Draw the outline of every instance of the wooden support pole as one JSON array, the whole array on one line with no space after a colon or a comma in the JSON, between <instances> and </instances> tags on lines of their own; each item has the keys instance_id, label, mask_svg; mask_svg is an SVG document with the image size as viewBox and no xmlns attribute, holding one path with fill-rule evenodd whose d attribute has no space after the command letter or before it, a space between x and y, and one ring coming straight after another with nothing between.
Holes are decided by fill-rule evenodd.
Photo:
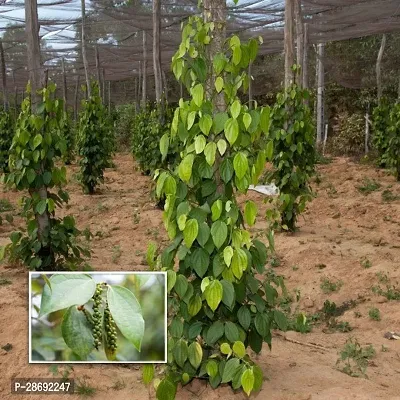
<instances>
[{"instance_id":1,"label":"wooden support pole","mask_svg":"<svg viewBox=\"0 0 400 400\"><path fill-rule=\"evenodd\" d=\"M139 84L138 87L138 91L137 96L139 100L141 98L142 90L142 61L139 61L138 64L138 80ZM143 102L140 102L140 106L142 103Z\"/></svg>"},{"instance_id":2,"label":"wooden support pole","mask_svg":"<svg viewBox=\"0 0 400 400\"><path fill-rule=\"evenodd\" d=\"M162 76L160 54L160 48L161 26L161 0L153 0L153 63L155 83L155 89L156 101L159 107L160 115L162 112Z\"/></svg>"},{"instance_id":3,"label":"wooden support pole","mask_svg":"<svg viewBox=\"0 0 400 400\"><path fill-rule=\"evenodd\" d=\"M250 62L248 68L248 106L251 111L253 104L252 81L252 62Z\"/></svg>"},{"instance_id":4,"label":"wooden support pole","mask_svg":"<svg viewBox=\"0 0 400 400\"><path fill-rule=\"evenodd\" d=\"M370 125L369 114L368 110L369 106L365 115L365 154L366 156L369 152L369 138L370 128L369 130Z\"/></svg>"},{"instance_id":5,"label":"wooden support pole","mask_svg":"<svg viewBox=\"0 0 400 400\"><path fill-rule=\"evenodd\" d=\"M323 66L324 58L324 49L325 45L321 43L318 45L317 68L317 128L317 146L320 146L322 139L322 135L324 124L324 91L325 87L324 80L324 64Z\"/></svg>"},{"instance_id":6,"label":"wooden support pole","mask_svg":"<svg viewBox=\"0 0 400 400\"><path fill-rule=\"evenodd\" d=\"M143 30L143 73L142 80L143 78L142 87L142 105L143 109L146 105L147 101L147 35L145 30Z\"/></svg>"},{"instance_id":7,"label":"wooden support pole","mask_svg":"<svg viewBox=\"0 0 400 400\"><path fill-rule=\"evenodd\" d=\"M90 97L91 95L91 89L89 73L89 65L87 57L86 48L86 36L85 29L86 17L85 0L81 0L81 7L82 19L81 17L82 24L81 45L82 53L82 57L84 66L86 82L87 90L87 96Z\"/></svg>"},{"instance_id":8,"label":"wooden support pole","mask_svg":"<svg viewBox=\"0 0 400 400\"><path fill-rule=\"evenodd\" d=\"M377 59L376 64L376 70L377 90L377 96L378 102L379 102L382 96L382 91L383 93L382 86L381 65L382 60L386 43L386 34L383 34L382 37L381 45L379 50Z\"/></svg>"},{"instance_id":9,"label":"wooden support pole","mask_svg":"<svg viewBox=\"0 0 400 400\"><path fill-rule=\"evenodd\" d=\"M105 68L103 68L101 69L102 73L102 82L101 89L103 104L104 106L106 103L106 99L105 82Z\"/></svg>"},{"instance_id":10,"label":"wooden support pole","mask_svg":"<svg viewBox=\"0 0 400 400\"><path fill-rule=\"evenodd\" d=\"M294 0L285 0L285 13L284 36L284 41L285 63L285 88L288 88L293 80L293 72L292 67L294 63L294 48L293 44L294 40L293 32L294 18Z\"/></svg>"},{"instance_id":11,"label":"wooden support pole","mask_svg":"<svg viewBox=\"0 0 400 400\"><path fill-rule=\"evenodd\" d=\"M110 116L111 114L111 81L108 81L108 110Z\"/></svg>"},{"instance_id":12,"label":"wooden support pole","mask_svg":"<svg viewBox=\"0 0 400 400\"><path fill-rule=\"evenodd\" d=\"M140 108L139 90L140 82L138 77L137 75L134 79L135 87L135 112L138 113Z\"/></svg>"},{"instance_id":13,"label":"wooden support pole","mask_svg":"<svg viewBox=\"0 0 400 400\"><path fill-rule=\"evenodd\" d=\"M163 89L164 88L163 92L164 94L163 98L168 104L168 83L166 75L164 70L162 68Z\"/></svg>"},{"instance_id":14,"label":"wooden support pole","mask_svg":"<svg viewBox=\"0 0 400 400\"><path fill-rule=\"evenodd\" d=\"M95 49L95 61L97 78L99 93L100 98L103 98L101 80L101 76L100 61L98 47L96 44Z\"/></svg>"},{"instance_id":15,"label":"wooden support pole","mask_svg":"<svg viewBox=\"0 0 400 400\"><path fill-rule=\"evenodd\" d=\"M78 119L78 104L79 86L80 77L78 74L76 77L75 91L74 96L74 119L76 123Z\"/></svg>"},{"instance_id":16,"label":"wooden support pole","mask_svg":"<svg viewBox=\"0 0 400 400\"><path fill-rule=\"evenodd\" d=\"M303 80L302 85L304 89L308 89L309 85L309 75L308 66L309 44L309 30L308 23L304 23L304 35L303 50L302 71L302 76Z\"/></svg>"},{"instance_id":17,"label":"wooden support pole","mask_svg":"<svg viewBox=\"0 0 400 400\"><path fill-rule=\"evenodd\" d=\"M37 9L37 0L26 0L25 5L26 31L27 49L28 61L27 65L29 73L29 78L31 86L32 112L36 112L36 108L41 100L41 98L36 91L44 87L44 71L41 63L39 33L39 27Z\"/></svg>"},{"instance_id":18,"label":"wooden support pole","mask_svg":"<svg viewBox=\"0 0 400 400\"><path fill-rule=\"evenodd\" d=\"M16 84L15 73L14 69L12 72L12 76L14 88L14 115L16 121L17 115L17 102L18 92Z\"/></svg>"},{"instance_id":19,"label":"wooden support pole","mask_svg":"<svg viewBox=\"0 0 400 400\"><path fill-rule=\"evenodd\" d=\"M302 16L301 7L301 0L294 0L294 8L296 27L296 64L301 67L303 63L304 51L304 33ZM303 83L303 72L302 67L297 75L298 79L298 85L301 87Z\"/></svg>"},{"instance_id":20,"label":"wooden support pole","mask_svg":"<svg viewBox=\"0 0 400 400\"><path fill-rule=\"evenodd\" d=\"M62 79L63 87L63 106L64 112L67 112L67 80L66 76L65 61L63 56L62 61L62 67L63 81Z\"/></svg>"},{"instance_id":21,"label":"wooden support pole","mask_svg":"<svg viewBox=\"0 0 400 400\"><path fill-rule=\"evenodd\" d=\"M3 101L3 106L5 111L7 111L9 107L8 99L7 84L6 64L5 61L3 45L2 41L0 39L0 47L1 69L2 81Z\"/></svg>"},{"instance_id":22,"label":"wooden support pole","mask_svg":"<svg viewBox=\"0 0 400 400\"><path fill-rule=\"evenodd\" d=\"M45 86L43 68L41 63L40 50L39 27L38 19L37 0L25 0L25 21L27 52L27 65L31 87L31 105L32 113L37 113L39 105L41 101L41 96L37 91ZM47 242L47 238L49 234L50 224L50 215L47 209L42 214L35 213L35 218L38 230L37 233L39 242L43 242L41 251L49 251ZM41 202L47 203L48 195L47 188L43 183L43 186L30 190L30 196L40 198ZM41 175L44 171L44 166L41 164L36 173Z\"/></svg>"}]
</instances>

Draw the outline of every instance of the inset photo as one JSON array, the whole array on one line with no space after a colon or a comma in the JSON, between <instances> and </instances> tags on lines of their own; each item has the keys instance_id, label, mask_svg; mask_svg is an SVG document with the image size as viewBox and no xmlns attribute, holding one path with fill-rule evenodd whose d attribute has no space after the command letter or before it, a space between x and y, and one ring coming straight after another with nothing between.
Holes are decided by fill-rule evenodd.
<instances>
[{"instance_id":1,"label":"inset photo","mask_svg":"<svg viewBox=\"0 0 400 400\"><path fill-rule=\"evenodd\" d=\"M29 303L29 359L30 363L153 363L165 363L167 359L166 335L167 325L167 293L165 272L67 272L45 273L29 272Z\"/></svg>"}]
</instances>

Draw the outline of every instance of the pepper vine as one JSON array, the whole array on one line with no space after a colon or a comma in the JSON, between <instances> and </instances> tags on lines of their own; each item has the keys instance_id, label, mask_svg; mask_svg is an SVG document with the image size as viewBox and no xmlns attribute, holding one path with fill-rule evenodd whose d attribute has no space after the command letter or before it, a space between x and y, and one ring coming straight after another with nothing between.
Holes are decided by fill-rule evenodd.
<instances>
[{"instance_id":1,"label":"pepper vine","mask_svg":"<svg viewBox=\"0 0 400 400\"><path fill-rule=\"evenodd\" d=\"M281 330L286 328L287 321L283 313L275 309L275 302L278 295L277 288L270 280L262 281L255 275L264 273L269 249L260 241L252 239L246 227L255 225L257 205L249 199L241 210L236 198L237 193L246 193L251 183L256 184L262 171L271 145L264 151L265 143L269 141L270 107L255 107L251 109L240 101L239 91L247 91L249 76L244 72L257 55L258 43L254 38L245 44L235 35L224 42L222 50L210 58L210 48L213 42L213 31L219 27L198 17L190 17L182 32L182 42L172 61L172 69L177 79L187 85L191 100L180 100L172 121L170 134L165 134L160 141L161 154L166 157L170 145L179 140L184 146L179 165L173 170L156 170L157 195L166 197L163 218L171 243L161 254L161 266L168 274L169 308L171 315L167 376L157 387L157 397L165 399L174 398L177 383L185 384L197 377L208 380L214 388L223 383L230 383L234 389L242 388L247 394L259 390L262 384L262 371L245 351L249 347L259 354L263 341L271 345L271 327L275 322ZM174 268L176 258L179 265L178 271ZM273 236L271 231L268 238L273 242Z\"/></svg>"}]
</instances>

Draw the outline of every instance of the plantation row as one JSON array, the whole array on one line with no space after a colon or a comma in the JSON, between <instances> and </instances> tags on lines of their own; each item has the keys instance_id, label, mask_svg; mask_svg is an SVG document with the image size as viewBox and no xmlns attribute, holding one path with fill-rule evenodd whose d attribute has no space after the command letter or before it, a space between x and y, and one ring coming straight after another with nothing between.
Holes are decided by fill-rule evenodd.
<instances>
[{"instance_id":1,"label":"plantation row","mask_svg":"<svg viewBox=\"0 0 400 400\"><path fill-rule=\"evenodd\" d=\"M259 390L262 384L262 372L247 353L248 347L259 354L265 341L271 347L271 329L286 330L287 318L276 306L279 292L285 290L283 280L266 273L265 264L274 247L273 228L296 231L296 221L312 197L310 182L317 160L308 92L294 83L278 95L272 107L242 102L250 79L246 72L257 56L258 42L255 38L244 44L235 34L218 47L211 47L212 39L224 27L192 16L182 30L182 42L172 61L172 71L186 87L191 99L181 99L174 110L167 107L147 108L135 114L131 122L128 113L121 112L114 123L105 110L95 83L88 99L83 101L78 125L74 128L60 100L54 99L54 85L41 89L42 102L33 110L29 96L24 100L19 117L15 123L5 110L0 116L1 136L0 160L6 185L30 195L24 198L23 209L27 224L26 232L12 232L10 244L1 250L0 259L7 257L13 262L20 261L32 270L67 270L84 268L89 254L75 240L81 233L76 227L72 215L59 219L55 210L68 202L68 194L63 188L66 183L66 166L76 157L80 166L79 179L86 194L93 194L103 179L104 170L111 165L115 142L115 125L117 132L122 129L126 141L131 141L133 154L143 172L154 176L156 197L164 202L163 221L171 243L159 253L155 246L149 246L147 257L150 268L168 271L169 317L168 363L164 378L157 386L157 398L174 399L178 383L186 384L196 377L206 378L214 389L222 383L230 383L234 389L242 388L247 394ZM400 171L398 107L381 103L374 113L374 140L381 164L394 169L399 179ZM250 185L257 185L262 178L262 183L275 183L280 192L266 216L267 244L251 238L248 228L256 224L257 205L249 199L241 210L236 198L237 194L247 192ZM145 366L144 381L149 383L154 377L154 366ZM270 162L271 168L265 173L266 162Z\"/></svg>"}]
</instances>

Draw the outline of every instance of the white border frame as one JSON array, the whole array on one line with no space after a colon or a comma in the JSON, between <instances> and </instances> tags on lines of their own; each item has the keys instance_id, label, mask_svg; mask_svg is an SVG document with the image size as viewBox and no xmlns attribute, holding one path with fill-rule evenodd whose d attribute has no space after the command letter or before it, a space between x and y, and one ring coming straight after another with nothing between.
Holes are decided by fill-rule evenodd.
<instances>
[{"instance_id":1,"label":"white border frame","mask_svg":"<svg viewBox=\"0 0 400 400\"><path fill-rule=\"evenodd\" d=\"M167 297L167 272L161 271L128 271L130 272L122 271L72 271L29 271L29 279L28 283L29 287L29 294L28 335L29 335L28 354L29 364L117 364L167 364L167 344L168 340L167 331L167 316L168 312ZM164 332L165 336L164 351L164 361L32 361L32 334L31 330L32 306L32 292L31 287L32 275L38 275L71 274L104 275L148 275L155 274L164 276Z\"/></svg>"}]
</instances>

